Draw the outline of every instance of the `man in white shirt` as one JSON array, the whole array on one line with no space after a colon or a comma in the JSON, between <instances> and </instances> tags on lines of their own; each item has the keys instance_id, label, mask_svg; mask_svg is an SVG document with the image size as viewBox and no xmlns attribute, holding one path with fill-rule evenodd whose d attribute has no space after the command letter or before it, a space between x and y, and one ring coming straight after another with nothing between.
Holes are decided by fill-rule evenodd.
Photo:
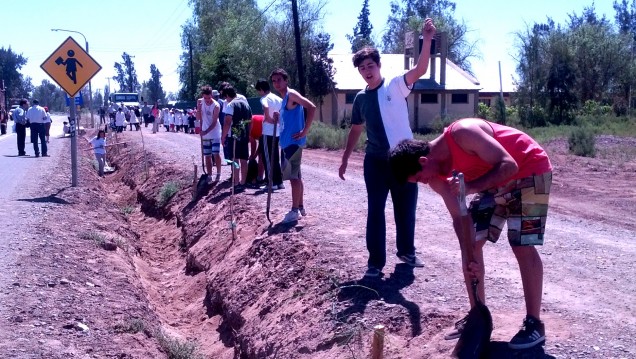
<instances>
[{"instance_id":1,"label":"man in white shirt","mask_svg":"<svg viewBox=\"0 0 636 359\"><path fill-rule=\"evenodd\" d=\"M211 174L212 168L212 158L214 158L214 162L216 166L216 174L214 182L220 181L221 165L220 149L222 130L221 125L219 120L220 106L212 97L212 89L209 85L201 88L201 97L197 102L196 118L201 122L201 130L200 134L202 141L202 150L205 161L206 168L208 176L208 183L212 183L212 178Z\"/></svg>"},{"instance_id":2,"label":"man in white shirt","mask_svg":"<svg viewBox=\"0 0 636 359\"><path fill-rule=\"evenodd\" d=\"M259 79L255 85L255 88L261 97L261 104L263 108L264 117L262 127L262 138L261 140L264 144L263 149L267 176L272 178L272 189L284 189L280 164L278 138L281 130L280 126L276 126L276 131L274 134L274 112L280 112L282 101L280 97L270 92L270 86L268 81L264 79ZM270 159L272 162L270 165ZM272 173L269 173L270 169Z\"/></svg>"},{"instance_id":3,"label":"man in white shirt","mask_svg":"<svg viewBox=\"0 0 636 359\"><path fill-rule=\"evenodd\" d=\"M47 149L48 150L46 138L46 132L45 123L47 119L47 114L43 107L39 106L38 100L34 99L32 102L32 106L27 110L26 117L30 123L31 135L31 140L34 149L35 157L40 157L40 151L38 143L38 138L41 144L43 157L48 157Z\"/></svg>"}]
</instances>

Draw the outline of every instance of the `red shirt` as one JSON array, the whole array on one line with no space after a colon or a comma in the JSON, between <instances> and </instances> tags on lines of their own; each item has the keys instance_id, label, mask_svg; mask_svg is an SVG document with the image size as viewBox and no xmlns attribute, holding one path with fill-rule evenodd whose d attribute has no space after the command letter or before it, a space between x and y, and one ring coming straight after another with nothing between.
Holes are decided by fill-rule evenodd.
<instances>
[{"instance_id":1,"label":"red shirt","mask_svg":"<svg viewBox=\"0 0 636 359\"><path fill-rule=\"evenodd\" d=\"M262 125L264 117L263 115L252 115L251 127L250 134L250 138L257 139L259 139L262 135Z\"/></svg>"},{"instance_id":2,"label":"red shirt","mask_svg":"<svg viewBox=\"0 0 636 359\"><path fill-rule=\"evenodd\" d=\"M513 158L517 163L519 170L514 176L506 180L502 185L512 180L519 179L548 172L552 170L551 164L547 154L539 144L528 135L516 129L490 122L484 121L490 125L493 130L493 136ZM458 146L451 134L451 130L457 121L448 126L444 131L444 137L449 146L453 162L453 169L460 172L464 173L465 179L470 181L480 177L490 170L492 166L484 161L479 156L468 154Z\"/></svg>"}]
</instances>

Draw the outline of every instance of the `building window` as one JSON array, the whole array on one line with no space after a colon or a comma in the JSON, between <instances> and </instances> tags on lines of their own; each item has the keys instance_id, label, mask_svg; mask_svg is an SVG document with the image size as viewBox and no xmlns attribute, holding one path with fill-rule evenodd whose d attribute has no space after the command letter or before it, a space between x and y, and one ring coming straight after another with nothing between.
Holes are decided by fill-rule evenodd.
<instances>
[{"instance_id":1,"label":"building window","mask_svg":"<svg viewBox=\"0 0 636 359\"><path fill-rule=\"evenodd\" d=\"M357 93L346 93L345 96L345 103L348 104L353 104L355 97Z\"/></svg>"},{"instance_id":2,"label":"building window","mask_svg":"<svg viewBox=\"0 0 636 359\"><path fill-rule=\"evenodd\" d=\"M451 101L452 104L467 104L468 102L468 94L452 94Z\"/></svg>"},{"instance_id":3,"label":"building window","mask_svg":"<svg viewBox=\"0 0 636 359\"><path fill-rule=\"evenodd\" d=\"M438 102L438 94L430 94L424 93L420 95L420 103L423 104L437 104Z\"/></svg>"}]
</instances>

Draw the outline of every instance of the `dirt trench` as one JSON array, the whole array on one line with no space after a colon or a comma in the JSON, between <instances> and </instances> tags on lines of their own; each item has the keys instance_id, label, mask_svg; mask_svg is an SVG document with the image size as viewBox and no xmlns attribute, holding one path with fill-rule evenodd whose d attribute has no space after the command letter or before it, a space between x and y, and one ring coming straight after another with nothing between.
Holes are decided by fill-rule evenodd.
<instances>
[{"instance_id":1,"label":"dirt trench","mask_svg":"<svg viewBox=\"0 0 636 359\"><path fill-rule=\"evenodd\" d=\"M163 329L172 336L196 343L200 355L211 358L237 358L241 359L310 357L315 358L335 358L356 357L351 346L361 344L362 336L354 330L357 324L335 320L339 281L335 269L321 266L316 245L302 238L302 225L269 227L261 208L246 194L231 196L229 181L220 182L197 200L193 200L194 171L182 173L150 156L147 173L140 152L131 156L130 152L110 157L117 170L112 182L116 184L110 195L110 199L121 206L132 206L136 208L128 217L130 227L139 239L139 254L132 259L152 309L161 321ZM166 200L166 188L176 184L178 191ZM231 223L235 226L235 237L232 233ZM233 206L234 222L230 219Z\"/></svg>"}]
</instances>

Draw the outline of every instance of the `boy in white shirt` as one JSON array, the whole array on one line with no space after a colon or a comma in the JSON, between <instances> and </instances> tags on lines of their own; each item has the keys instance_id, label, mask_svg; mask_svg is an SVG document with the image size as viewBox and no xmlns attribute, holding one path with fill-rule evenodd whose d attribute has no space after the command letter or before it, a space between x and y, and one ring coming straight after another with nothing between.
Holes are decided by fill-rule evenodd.
<instances>
[{"instance_id":1,"label":"boy in white shirt","mask_svg":"<svg viewBox=\"0 0 636 359\"><path fill-rule=\"evenodd\" d=\"M201 122L201 130L200 135L202 140L203 154L205 161L206 168L208 176L208 183L218 182L220 180L221 164L220 150L222 129L219 121L220 105L212 98L212 89L209 85L201 88L201 97L197 102L196 118ZM212 157L214 157L214 162L216 166L216 176L213 182L211 175L212 169Z\"/></svg>"}]
</instances>

